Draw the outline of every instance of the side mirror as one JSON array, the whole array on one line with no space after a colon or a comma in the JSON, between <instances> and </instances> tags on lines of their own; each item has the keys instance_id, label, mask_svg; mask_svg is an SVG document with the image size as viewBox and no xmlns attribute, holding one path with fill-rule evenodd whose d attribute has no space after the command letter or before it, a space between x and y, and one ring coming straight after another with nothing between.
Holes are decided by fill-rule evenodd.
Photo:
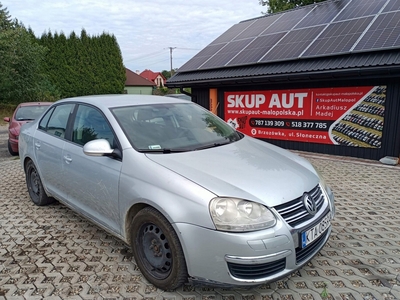
<instances>
[{"instance_id":1,"label":"side mirror","mask_svg":"<svg viewBox=\"0 0 400 300\"><path fill-rule=\"evenodd\" d=\"M10 122L10 118L8 117L4 117L3 120L8 123Z\"/></svg>"},{"instance_id":2,"label":"side mirror","mask_svg":"<svg viewBox=\"0 0 400 300\"><path fill-rule=\"evenodd\" d=\"M98 139L87 142L83 147L83 151L86 155L91 156L110 156L112 155L114 150L110 147L110 145L108 141L104 139Z\"/></svg>"}]
</instances>

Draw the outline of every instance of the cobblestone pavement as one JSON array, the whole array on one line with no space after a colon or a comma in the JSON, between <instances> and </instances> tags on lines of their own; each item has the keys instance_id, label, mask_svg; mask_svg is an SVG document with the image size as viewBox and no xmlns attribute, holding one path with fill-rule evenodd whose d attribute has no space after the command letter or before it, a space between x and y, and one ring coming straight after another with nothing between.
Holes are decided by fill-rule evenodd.
<instances>
[{"instance_id":1,"label":"cobblestone pavement","mask_svg":"<svg viewBox=\"0 0 400 300\"><path fill-rule=\"evenodd\" d=\"M0 123L0 162L5 161L16 159L16 157L11 156L8 151L7 147L8 135L8 125L1 125Z\"/></svg>"},{"instance_id":2,"label":"cobblestone pavement","mask_svg":"<svg viewBox=\"0 0 400 300\"><path fill-rule=\"evenodd\" d=\"M321 172L335 193L337 214L333 224L333 232L327 245L309 264L290 276L279 281L248 290L185 286L173 292L166 292L155 288L144 279L134 262L130 248L59 203L45 207L37 207L30 202L19 160L3 158L0 162L0 299L186 299L190 300L237 299L261 300L276 299L378 299L400 299L400 166L388 167L378 164L364 163L351 159L347 161L332 157L312 156L304 154Z\"/></svg>"}]
</instances>

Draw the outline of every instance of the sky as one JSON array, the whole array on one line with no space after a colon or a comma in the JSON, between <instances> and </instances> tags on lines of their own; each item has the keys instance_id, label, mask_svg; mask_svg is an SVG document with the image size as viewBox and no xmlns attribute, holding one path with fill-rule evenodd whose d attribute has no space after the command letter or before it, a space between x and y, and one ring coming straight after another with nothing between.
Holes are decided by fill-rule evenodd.
<instances>
[{"instance_id":1,"label":"sky","mask_svg":"<svg viewBox=\"0 0 400 300\"><path fill-rule=\"evenodd\" d=\"M11 17L15 18L34 31L35 35L40 37L44 32L63 33L67 36L74 30L78 36L83 28L88 35L95 36L104 32L115 35L120 47L125 67L135 72L147 69L157 72L170 69L172 60L172 68L178 68L184 64L190 59L233 25L241 21L261 16L266 8L260 5L258 0L202 0L198 1L184 0L95 0L0 0L3 7L7 9Z\"/></svg>"}]
</instances>

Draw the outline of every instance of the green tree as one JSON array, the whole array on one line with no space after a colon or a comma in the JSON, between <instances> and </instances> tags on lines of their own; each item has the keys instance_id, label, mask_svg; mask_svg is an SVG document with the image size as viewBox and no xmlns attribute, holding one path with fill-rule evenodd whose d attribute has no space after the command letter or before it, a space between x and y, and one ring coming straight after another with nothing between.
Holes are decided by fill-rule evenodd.
<instances>
[{"instance_id":1,"label":"green tree","mask_svg":"<svg viewBox=\"0 0 400 300\"><path fill-rule=\"evenodd\" d=\"M113 94L122 93L125 85L125 70L122 59L122 55L115 36L104 33L99 36L89 36L83 28L79 37L74 31L67 37L62 33L58 34L44 33L38 42L49 49L46 61L46 70L52 83L61 91L63 97L70 97L97 94Z\"/></svg>"},{"instance_id":2,"label":"green tree","mask_svg":"<svg viewBox=\"0 0 400 300\"><path fill-rule=\"evenodd\" d=\"M268 6L267 11L268 14L273 13L275 13L295 8L301 6L303 6L315 3L326 1L327 0L259 0L260 5L264 6Z\"/></svg>"},{"instance_id":3,"label":"green tree","mask_svg":"<svg viewBox=\"0 0 400 300\"><path fill-rule=\"evenodd\" d=\"M172 71L164 70L161 72L163 76L167 79L171 78L171 72Z\"/></svg>"},{"instance_id":4,"label":"green tree","mask_svg":"<svg viewBox=\"0 0 400 300\"><path fill-rule=\"evenodd\" d=\"M7 9L5 7L4 9L1 3L0 4L0 31L6 30L9 29L14 28L16 24L16 21L13 21Z\"/></svg>"},{"instance_id":5,"label":"green tree","mask_svg":"<svg viewBox=\"0 0 400 300\"><path fill-rule=\"evenodd\" d=\"M0 97L0 101L4 103L18 103L28 101L34 101L55 100L58 96L57 92L50 84L43 72L43 64L46 53L46 48L38 45L30 29L28 30L20 23L16 20L12 20L6 8L3 8L0 2Z\"/></svg>"},{"instance_id":6,"label":"green tree","mask_svg":"<svg viewBox=\"0 0 400 300\"><path fill-rule=\"evenodd\" d=\"M50 87L45 75L43 73L42 66L47 49L32 41L31 36L24 28L20 27L15 29L4 30L0 32L0 59L2 62L0 65L0 97L4 102L15 103L30 101L54 100L53 96L56 98L57 93L51 96L55 89L46 90Z\"/></svg>"}]
</instances>

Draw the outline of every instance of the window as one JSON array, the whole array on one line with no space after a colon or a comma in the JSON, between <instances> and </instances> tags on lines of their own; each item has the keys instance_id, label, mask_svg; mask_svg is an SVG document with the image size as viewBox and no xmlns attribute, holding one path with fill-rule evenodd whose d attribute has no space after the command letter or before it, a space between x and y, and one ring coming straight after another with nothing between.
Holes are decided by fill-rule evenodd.
<instances>
[{"instance_id":1,"label":"window","mask_svg":"<svg viewBox=\"0 0 400 300\"><path fill-rule=\"evenodd\" d=\"M74 104L63 104L57 106L53 109L49 111L42 119L39 125L39 129L43 130L52 135L62 138L64 138L67 125L69 117L74 107Z\"/></svg>"},{"instance_id":2,"label":"window","mask_svg":"<svg viewBox=\"0 0 400 300\"><path fill-rule=\"evenodd\" d=\"M77 111L76 116L73 127L73 132L72 141L78 144L83 145L92 140L97 139L106 139L110 143L111 147L114 147L114 142L115 140L114 135L106 119L102 113L98 110L90 106L80 105Z\"/></svg>"},{"instance_id":3,"label":"window","mask_svg":"<svg viewBox=\"0 0 400 300\"><path fill-rule=\"evenodd\" d=\"M34 120L41 116L45 110L50 106L48 105L31 105L27 106L21 106L17 111L15 117L16 120L21 121L27 121Z\"/></svg>"}]
</instances>

